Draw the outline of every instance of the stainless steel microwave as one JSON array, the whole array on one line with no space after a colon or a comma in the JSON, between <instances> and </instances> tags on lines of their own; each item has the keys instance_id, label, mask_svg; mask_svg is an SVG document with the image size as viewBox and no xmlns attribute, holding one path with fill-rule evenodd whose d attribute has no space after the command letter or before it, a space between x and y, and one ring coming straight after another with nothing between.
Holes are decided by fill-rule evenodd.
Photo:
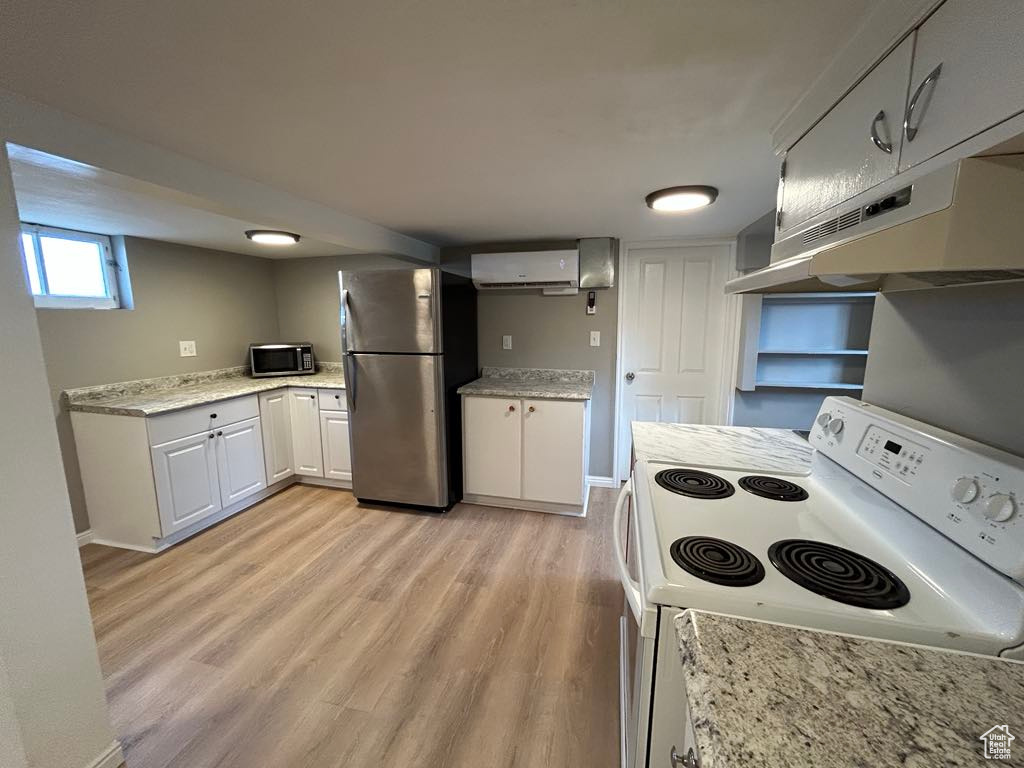
<instances>
[{"instance_id":1,"label":"stainless steel microwave","mask_svg":"<svg viewBox=\"0 0 1024 768\"><path fill-rule=\"evenodd\" d=\"M306 341L297 343L251 344L249 348L252 377L267 377L312 374L316 372L312 345Z\"/></svg>"}]
</instances>

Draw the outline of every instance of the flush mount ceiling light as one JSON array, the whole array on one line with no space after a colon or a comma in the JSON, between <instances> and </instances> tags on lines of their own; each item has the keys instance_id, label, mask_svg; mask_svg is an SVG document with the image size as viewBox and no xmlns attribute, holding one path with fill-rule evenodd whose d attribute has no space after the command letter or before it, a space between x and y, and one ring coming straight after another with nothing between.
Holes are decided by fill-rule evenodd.
<instances>
[{"instance_id":1,"label":"flush mount ceiling light","mask_svg":"<svg viewBox=\"0 0 1024 768\"><path fill-rule=\"evenodd\" d=\"M695 185L672 187L655 191L646 196L646 204L652 209L659 212L672 213L684 212L707 206L715 202L718 195L718 189L711 186Z\"/></svg>"},{"instance_id":2,"label":"flush mount ceiling light","mask_svg":"<svg viewBox=\"0 0 1024 768\"><path fill-rule=\"evenodd\" d=\"M249 230L245 232L245 236L254 242L269 245L292 245L298 243L300 239L300 235L288 232L275 230Z\"/></svg>"}]
</instances>

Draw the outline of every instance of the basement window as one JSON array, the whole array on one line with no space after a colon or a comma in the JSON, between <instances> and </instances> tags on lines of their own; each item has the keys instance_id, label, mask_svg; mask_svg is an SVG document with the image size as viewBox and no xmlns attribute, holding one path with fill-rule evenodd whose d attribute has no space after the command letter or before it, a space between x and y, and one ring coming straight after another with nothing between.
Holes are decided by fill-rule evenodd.
<instances>
[{"instance_id":1,"label":"basement window","mask_svg":"<svg viewBox=\"0 0 1024 768\"><path fill-rule=\"evenodd\" d=\"M21 242L30 288L37 308L71 308L112 309L121 307L118 289L118 267L109 236L23 223L21 229Z\"/></svg>"}]
</instances>

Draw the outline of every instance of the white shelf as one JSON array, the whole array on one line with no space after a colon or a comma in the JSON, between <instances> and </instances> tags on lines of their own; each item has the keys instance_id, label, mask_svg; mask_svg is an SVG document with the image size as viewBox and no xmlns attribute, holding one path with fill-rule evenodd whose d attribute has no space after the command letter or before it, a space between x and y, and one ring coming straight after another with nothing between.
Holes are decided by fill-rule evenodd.
<instances>
[{"instance_id":1,"label":"white shelf","mask_svg":"<svg viewBox=\"0 0 1024 768\"><path fill-rule=\"evenodd\" d=\"M832 382L787 382L755 381L755 388L795 389L798 390L863 390L863 384L859 384Z\"/></svg>"},{"instance_id":2,"label":"white shelf","mask_svg":"<svg viewBox=\"0 0 1024 768\"><path fill-rule=\"evenodd\" d=\"M838 299L872 299L877 296L877 292L847 292L837 291L835 292L780 293L762 294L763 300L813 300L832 301Z\"/></svg>"},{"instance_id":3,"label":"white shelf","mask_svg":"<svg viewBox=\"0 0 1024 768\"><path fill-rule=\"evenodd\" d=\"M866 356L869 350L850 349L762 349L757 351L759 355L789 355L832 356L836 355L841 356Z\"/></svg>"}]
</instances>

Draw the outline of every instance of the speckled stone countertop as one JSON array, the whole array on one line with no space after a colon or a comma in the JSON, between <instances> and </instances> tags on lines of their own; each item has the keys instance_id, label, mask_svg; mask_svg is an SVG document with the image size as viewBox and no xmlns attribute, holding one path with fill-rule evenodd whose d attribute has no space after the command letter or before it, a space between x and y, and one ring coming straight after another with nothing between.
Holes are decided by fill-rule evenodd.
<instances>
[{"instance_id":1,"label":"speckled stone countertop","mask_svg":"<svg viewBox=\"0 0 1024 768\"><path fill-rule=\"evenodd\" d=\"M892 766L923 768L984 765L982 735L995 725L1006 725L1024 746L1024 663L818 632L688 610L675 619L689 708L703 768L746 766L883 767ZM1001 764L1018 765L1021 757ZM1011 746L1024 758L1022 746Z\"/></svg>"},{"instance_id":2,"label":"speckled stone countertop","mask_svg":"<svg viewBox=\"0 0 1024 768\"><path fill-rule=\"evenodd\" d=\"M721 468L735 468L806 475L809 471L813 450L807 441L786 429L774 429L685 424L642 422L636 421L631 424L633 447L637 460L670 462L698 467Z\"/></svg>"},{"instance_id":3,"label":"speckled stone countertop","mask_svg":"<svg viewBox=\"0 0 1024 768\"><path fill-rule=\"evenodd\" d=\"M251 378L245 366L211 371L66 390L61 395L67 410L130 416L151 416L289 386L332 388L345 388L344 377L339 363L318 363L318 372L312 375L260 378Z\"/></svg>"},{"instance_id":4,"label":"speckled stone countertop","mask_svg":"<svg viewBox=\"0 0 1024 768\"><path fill-rule=\"evenodd\" d=\"M481 377L459 388L457 393L461 395L545 399L578 400L591 400L596 372L571 370L484 367L481 372Z\"/></svg>"}]
</instances>

